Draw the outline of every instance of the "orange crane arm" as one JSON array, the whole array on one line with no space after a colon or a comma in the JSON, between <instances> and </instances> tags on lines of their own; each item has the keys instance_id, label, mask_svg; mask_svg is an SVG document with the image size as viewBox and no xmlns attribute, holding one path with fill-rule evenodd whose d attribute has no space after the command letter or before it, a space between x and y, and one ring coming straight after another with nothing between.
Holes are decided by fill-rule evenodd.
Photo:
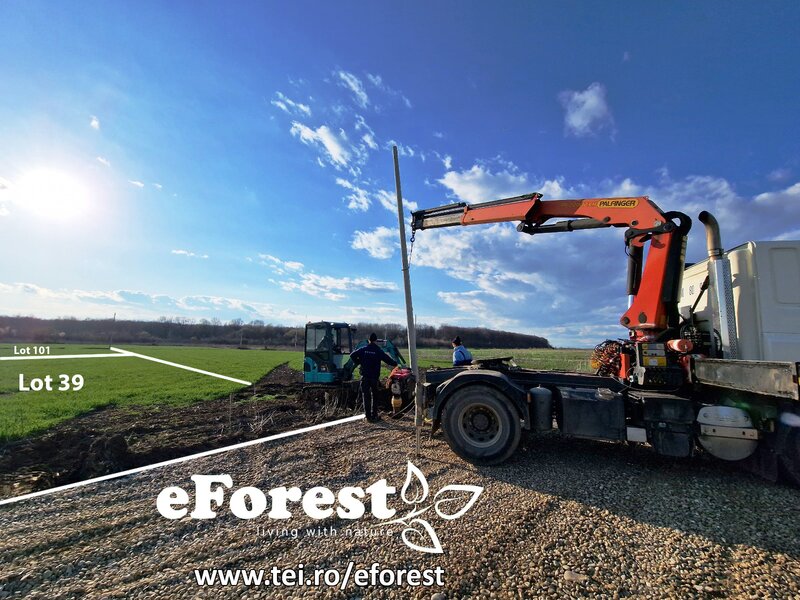
<instances>
[{"instance_id":1,"label":"orange crane arm","mask_svg":"<svg viewBox=\"0 0 800 600\"><path fill-rule=\"evenodd\" d=\"M635 338L645 338L677 325L677 294L683 267L686 235L691 225L689 218L681 213L664 213L647 197L598 198L542 201L539 192L525 195L472 205L456 203L412 213L412 230L518 221L517 231L530 234L610 227L627 227L626 242L629 257L628 292L632 299L631 305L621 318L620 323L631 330ZM650 241L646 264L642 272L643 246ZM564 218L569 219L547 225L549 219ZM674 218L679 218L679 226L674 223Z\"/></svg>"}]
</instances>

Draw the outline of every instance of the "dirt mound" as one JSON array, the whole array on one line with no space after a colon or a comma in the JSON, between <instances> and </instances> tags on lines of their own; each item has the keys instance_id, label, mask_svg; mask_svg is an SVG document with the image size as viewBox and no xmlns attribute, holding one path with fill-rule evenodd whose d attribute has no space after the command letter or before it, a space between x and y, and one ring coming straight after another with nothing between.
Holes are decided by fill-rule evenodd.
<instances>
[{"instance_id":1,"label":"dirt mound","mask_svg":"<svg viewBox=\"0 0 800 600\"><path fill-rule=\"evenodd\" d=\"M229 396L179 407L161 406L107 407L67 420L44 432L25 439L0 445L0 498L18 495L175 458L310 425L353 413L341 406L326 406L321 402L303 397L302 374L285 364L277 367L251 387Z\"/></svg>"},{"instance_id":2,"label":"dirt mound","mask_svg":"<svg viewBox=\"0 0 800 600\"><path fill-rule=\"evenodd\" d=\"M293 369L288 366L289 365L285 363L278 366L268 373L258 384L271 385L278 384L280 385L289 386L303 383L303 376L302 372Z\"/></svg>"}]
</instances>

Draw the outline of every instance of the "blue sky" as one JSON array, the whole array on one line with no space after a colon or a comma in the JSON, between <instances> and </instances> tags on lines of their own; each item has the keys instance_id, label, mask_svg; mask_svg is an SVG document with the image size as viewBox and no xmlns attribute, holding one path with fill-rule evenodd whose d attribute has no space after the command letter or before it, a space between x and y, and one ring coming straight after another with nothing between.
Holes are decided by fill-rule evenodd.
<instances>
[{"instance_id":1,"label":"blue sky","mask_svg":"<svg viewBox=\"0 0 800 600\"><path fill-rule=\"evenodd\" d=\"M435 206L457 200L474 202L538 190L550 199L646 193L665 210L713 211L720 219L727 248L750 239L800 239L800 6L796 3L640 3L532 2L340 3L102 2L48 3L4 1L0 6L0 249L0 313L82 317L232 319L300 325L309 319L404 322L390 147L399 144L406 208ZM495 327L544 335L557 345L590 345L625 333L617 324L625 306L623 245L620 232L602 231L523 238L510 224L419 232L414 246L412 280L418 322ZM703 232L697 226L690 235L689 260L703 258Z\"/></svg>"}]
</instances>

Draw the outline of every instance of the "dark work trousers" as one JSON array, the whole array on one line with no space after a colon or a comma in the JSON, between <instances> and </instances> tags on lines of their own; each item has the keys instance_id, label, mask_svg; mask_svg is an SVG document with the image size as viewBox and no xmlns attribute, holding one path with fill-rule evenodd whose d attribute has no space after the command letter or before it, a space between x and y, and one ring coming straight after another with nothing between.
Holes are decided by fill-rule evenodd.
<instances>
[{"instance_id":1,"label":"dark work trousers","mask_svg":"<svg viewBox=\"0 0 800 600\"><path fill-rule=\"evenodd\" d=\"M361 392L363 397L365 413L368 419L372 419L377 418L378 414L377 409L377 403L378 381L374 379L368 379L362 377L360 383Z\"/></svg>"}]
</instances>

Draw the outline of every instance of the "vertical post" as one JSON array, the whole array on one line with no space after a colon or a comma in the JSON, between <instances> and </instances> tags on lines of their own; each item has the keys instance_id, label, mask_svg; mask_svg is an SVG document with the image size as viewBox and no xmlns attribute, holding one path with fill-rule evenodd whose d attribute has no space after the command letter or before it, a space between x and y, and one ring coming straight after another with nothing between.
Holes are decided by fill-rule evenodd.
<instances>
[{"instance_id":1,"label":"vertical post","mask_svg":"<svg viewBox=\"0 0 800 600\"><path fill-rule=\"evenodd\" d=\"M416 448L416 454L420 455L420 446L421 430L423 423L423 403L417 358L416 337L414 316L411 292L407 247L405 238L406 234L403 207L398 152L397 146L393 146L393 154L395 177L399 231L405 296L408 337L409 354L412 372L416 383L415 406Z\"/></svg>"},{"instance_id":2,"label":"vertical post","mask_svg":"<svg viewBox=\"0 0 800 600\"><path fill-rule=\"evenodd\" d=\"M113 338L115 326L116 318L116 312L114 312L113 315L112 321L112 325L110 335L109 347L113 346Z\"/></svg>"}]
</instances>

